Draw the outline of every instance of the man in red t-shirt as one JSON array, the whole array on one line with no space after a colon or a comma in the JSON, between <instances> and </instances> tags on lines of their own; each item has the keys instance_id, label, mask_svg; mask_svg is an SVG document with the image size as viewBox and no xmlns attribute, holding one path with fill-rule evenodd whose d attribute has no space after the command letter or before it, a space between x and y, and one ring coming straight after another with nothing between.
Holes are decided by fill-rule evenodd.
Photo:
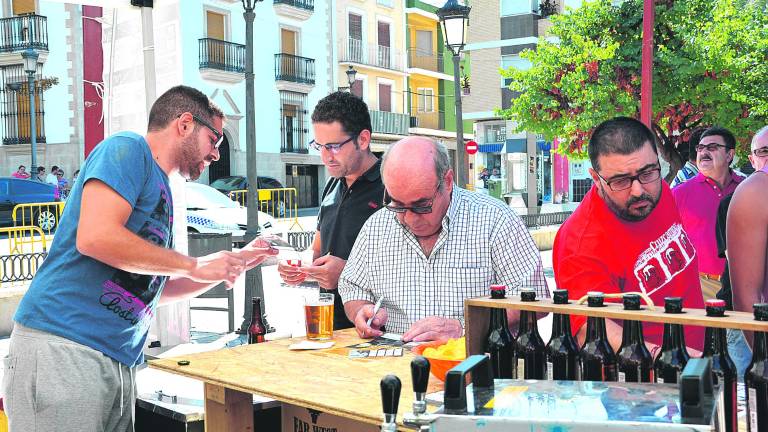
<instances>
[{"instance_id":1,"label":"man in red t-shirt","mask_svg":"<svg viewBox=\"0 0 768 432\"><path fill-rule=\"evenodd\" d=\"M577 299L592 291L611 293L641 292L649 295L655 304L663 308L665 297L682 297L685 308L703 308L704 304L700 289L696 253L684 229L670 189L660 176L660 167L653 133L644 125L635 119L619 117L600 124L592 134L588 150L592 167L589 171L595 183L576 210L559 229L553 246L553 258L555 278L558 287L568 289L570 299ZM703 327L685 326L686 345L699 351L703 345ZM663 324L644 323L645 341L655 346L662 344ZM615 350L621 345L622 321L606 320L608 337ZM582 342L586 330L584 316L572 316L572 329Z\"/></svg>"}]
</instances>

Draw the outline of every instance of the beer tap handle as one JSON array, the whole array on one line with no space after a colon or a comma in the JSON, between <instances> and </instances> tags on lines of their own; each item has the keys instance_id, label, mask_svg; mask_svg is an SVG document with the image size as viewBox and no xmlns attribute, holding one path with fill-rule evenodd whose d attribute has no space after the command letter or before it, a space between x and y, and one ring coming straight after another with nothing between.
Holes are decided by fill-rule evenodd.
<instances>
[{"instance_id":1,"label":"beer tap handle","mask_svg":"<svg viewBox=\"0 0 768 432\"><path fill-rule=\"evenodd\" d=\"M430 371L430 365L427 359L422 356L416 356L411 362L411 372L414 395L413 412L416 416L426 413L426 403L425 399Z\"/></svg>"},{"instance_id":2,"label":"beer tap handle","mask_svg":"<svg viewBox=\"0 0 768 432\"><path fill-rule=\"evenodd\" d=\"M401 388L401 381L396 375L387 375L382 379L380 383L384 421L381 427L381 432L395 432L397 429L396 420L399 401Z\"/></svg>"}]
</instances>

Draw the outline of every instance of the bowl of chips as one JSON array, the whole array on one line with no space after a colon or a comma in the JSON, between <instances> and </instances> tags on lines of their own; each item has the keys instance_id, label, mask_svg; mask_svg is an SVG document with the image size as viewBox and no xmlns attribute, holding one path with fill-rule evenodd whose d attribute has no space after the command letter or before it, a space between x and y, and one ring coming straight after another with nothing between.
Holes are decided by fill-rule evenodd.
<instances>
[{"instance_id":1,"label":"bowl of chips","mask_svg":"<svg viewBox=\"0 0 768 432\"><path fill-rule=\"evenodd\" d=\"M418 346L412 350L415 354L423 356L429 361L431 374L441 381L445 381L445 378L448 371L466 359L466 352L465 337L455 339L450 339L447 341L438 341L425 343Z\"/></svg>"}]
</instances>

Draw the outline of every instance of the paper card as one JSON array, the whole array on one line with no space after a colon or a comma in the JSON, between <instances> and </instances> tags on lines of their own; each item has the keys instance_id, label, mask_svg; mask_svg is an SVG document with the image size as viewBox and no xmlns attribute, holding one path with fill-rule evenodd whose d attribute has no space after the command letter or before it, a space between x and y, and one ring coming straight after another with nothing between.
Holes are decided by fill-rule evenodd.
<instances>
[{"instance_id":1,"label":"paper card","mask_svg":"<svg viewBox=\"0 0 768 432\"><path fill-rule=\"evenodd\" d=\"M315 341L305 340L300 342L289 345L289 349L294 350L309 350L324 349L332 347L336 343L333 341L329 341L323 342Z\"/></svg>"}]
</instances>

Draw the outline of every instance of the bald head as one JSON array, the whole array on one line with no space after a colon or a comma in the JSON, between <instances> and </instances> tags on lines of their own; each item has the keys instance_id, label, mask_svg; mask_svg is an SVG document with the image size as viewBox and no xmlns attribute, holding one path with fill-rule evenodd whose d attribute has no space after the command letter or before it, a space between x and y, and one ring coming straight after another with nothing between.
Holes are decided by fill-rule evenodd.
<instances>
[{"instance_id":1,"label":"bald head","mask_svg":"<svg viewBox=\"0 0 768 432\"><path fill-rule=\"evenodd\" d=\"M417 172L420 178L438 183L438 179L442 179L450 168L450 163L445 146L425 137L414 136L402 139L391 146L382 158L382 175L384 183L396 182L401 179L413 180Z\"/></svg>"},{"instance_id":2,"label":"bald head","mask_svg":"<svg viewBox=\"0 0 768 432\"><path fill-rule=\"evenodd\" d=\"M765 126L759 130L753 137L751 144L751 151L756 149L764 146L764 142L768 141L768 126Z\"/></svg>"}]
</instances>

